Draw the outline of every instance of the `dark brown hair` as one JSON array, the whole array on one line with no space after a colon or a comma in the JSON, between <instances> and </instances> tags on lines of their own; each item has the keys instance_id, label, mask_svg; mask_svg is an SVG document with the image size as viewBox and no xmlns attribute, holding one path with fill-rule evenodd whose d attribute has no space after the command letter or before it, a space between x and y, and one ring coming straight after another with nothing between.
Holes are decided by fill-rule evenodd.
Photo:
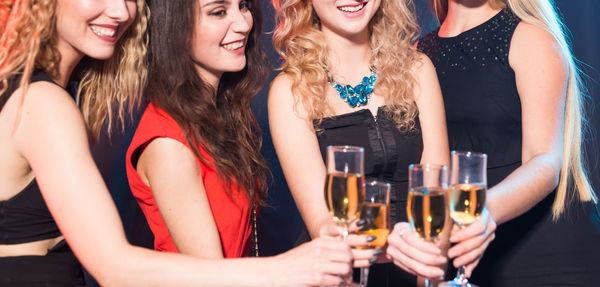
<instances>
[{"instance_id":1,"label":"dark brown hair","mask_svg":"<svg viewBox=\"0 0 600 287\"><path fill-rule=\"evenodd\" d=\"M150 73L146 94L146 101L162 109L170 115L181 127L192 150L199 159L215 168L226 190L230 190L233 182L245 190L250 200L261 202L265 195L268 187L269 170L260 152L262 139L259 126L251 110L251 98L256 95L264 83L269 67L267 59L260 46L262 19L258 0L248 0L254 23L246 45L247 66L241 71L224 73L216 91L200 78L193 62L191 50L197 12L197 0L151 0L150 41L149 57ZM212 162L201 155L198 146L205 150L213 158Z\"/></svg>"}]
</instances>

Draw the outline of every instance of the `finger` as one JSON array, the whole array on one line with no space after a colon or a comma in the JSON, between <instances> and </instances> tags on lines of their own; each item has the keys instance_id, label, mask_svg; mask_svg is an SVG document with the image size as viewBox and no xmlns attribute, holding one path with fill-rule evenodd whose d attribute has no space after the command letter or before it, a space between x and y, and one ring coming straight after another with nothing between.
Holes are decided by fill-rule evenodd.
<instances>
[{"instance_id":1,"label":"finger","mask_svg":"<svg viewBox=\"0 0 600 287\"><path fill-rule=\"evenodd\" d=\"M441 254L440 248L434 244L421 239L412 230L408 224L408 223L397 223L393 232L388 238L388 244L393 244L399 246L399 245L408 244L424 252L430 253L436 255Z\"/></svg>"},{"instance_id":2,"label":"finger","mask_svg":"<svg viewBox=\"0 0 600 287\"><path fill-rule=\"evenodd\" d=\"M367 268L371 266L371 261L369 260L364 259L362 260L354 260L353 264L353 268Z\"/></svg>"},{"instance_id":3,"label":"finger","mask_svg":"<svg viewBox=\"0 0 600 287\"><path fill-rule=\"evenodd\" d=\"M352 247L366 246L371 242L373 242L376 238L375 236L364 234L350 234L347 238L346 243Z\"/></svg>"},{"instance_id":4,"label":"finger","mask_svg":"<svg viewBox=\"0 0 600 287\"><path fill-rule=\"evenodd\" d=\"M320 262L314 265L315 271L320 272L324 274L336 275L340 275L344 276L350 273L351 272L351 268L350 264L346 263L335 262L325 261L320 261Z\"/></svg>"},{"instance_id":5,"label":"finger","mask_svg":"<svg viewBox=\"0 0 600 287\"><path fill-rule=\"evenodd\" d=\"M334 238L340 236L341 234L339 226L330 223L323 225L320 229L320 237L326 237Z\"/></svg>"},{"instance_id":6,"label":"finger","mask_svg":"<svg viewBox=\"0 0 600 287\"><path fill-rule=\"evenodd\" d=\"M426 265L439 265L447 262L447 259L441 255L441 250L436 246L421 239L412 232L409 233L409 234L390 239L390 246L394 246L392 250L397 250L404 255L409 257L414 260Z\"/></svg>"},{"instance_id":7,"label":"finger","mask_svg":"<svg viewBox=\"0 0 600 287\"><path fill-rule=\"evenodd\" d=\"M469 279L471 276L473 271L480 261L481 257L478 258L478 259L471 263L466 266L465 270L465 274Z\"/></svg>"},{"instance_id":8,"label":"finger","mask_svg":"<svg viewBox=\"0 0 600 287\"><path fill-rule=\"evenodd\" d=\"M326 274L321 277L321 280L319 280L312 285L317 286L341 286L341 285L343 282L342 278L336 275L332 275Z\"/></svg>"},{"instance_id":9,"label":"finger","mask_svg":"<svg viewBox=\"0 0 600 287\"><path fill-rule=\"evenodd\" d=\"M495 236L494 233L488 234L485 233L478 236L467 239L451 247L448 251L448 258L457 258L463 256L468 253L476 249L480 249L485 242L491 241L490 238ZM486 244L484 248L488 246Z\"/></svg>"},{"instance_id":10,"label":"finger","mask_svg":"<svg viewBox=\"0 0 600 287\"><path fill-rule=\"evenodd\" d=\"M354 260L369 260L381 254L382 252L381 250L373 249L352 249L352 253L354 258Z\"/></svg>"},{"instance_id":11,"label":"finger","mask_svg":"<svg viewBox=\"0 0 600 287\"><path fill-rule=\"evenodd\" d=\"M443 276L444 272L440 267L434 266L426 265L409 257L402 252L395 248L388 248L387 252L392 257L395 264L404 269L410 273L428 278L437 278Z\"/></svg>"},{"instance_id":12,"label":"finger","mask_svg":"<svg viewBox=\"0 0 600 287\"><path fill-rule=\"evenodd\" d=\"M358 220L354 220L349 224L348 228L349 232L355 232L359 230L365 225L366 221L365 219L356 219Z\"/></svg>"},{"instance_id":13,"label":"finger","mask_svg":"<svg viewBox=\"0 0 600 287\"><path fill-rule=\"evenodd\" d=\"M484 253L488 246L494 238L495 236L493 233L487 237L484 242L483 242L478 246L472 250L465 253L459 256L458 256L454 259L454 263L456 266L467 265L477 260L482 257Z\"/></svg>"},{"instance_id":14,"label":"finger","mask_svg":"<svg viewBox=\"0 0 600 287\"><path fill-rule=\"evenodd\" d=\"M486 232L486 227L480 220L474 222L468 226L464 228L456 230L451 231L450 242L454 243L463 241L480 235Z\"/></svg>"},{"instance_id":15,"label":"finger","mask_svg":"<svg viewBox=\"0 0 600 287\"><path fill-rule=\"evenodd\" d=\"M347 244L340 240L336 238L319 237L319 238L314 239L310 242L315 245L314 246L313 248L319 248L325 250L330 250L328 249L342 251L346 252L350 252L350 248Z\"/></svg>"}]
</instances>

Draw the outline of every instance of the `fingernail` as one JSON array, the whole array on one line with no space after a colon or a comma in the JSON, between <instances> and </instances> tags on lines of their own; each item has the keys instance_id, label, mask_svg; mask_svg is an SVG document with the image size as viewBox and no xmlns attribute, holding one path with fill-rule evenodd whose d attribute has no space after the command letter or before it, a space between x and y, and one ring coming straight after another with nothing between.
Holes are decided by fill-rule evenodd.
<instances>
[{"instance_id":1,"label":"fingernail","mask_svg":"<svg viewBox=\"0 0 600 287\"><path fill-rule=\"evenodd\" d=\"M357 221L356 226L360 227L366 224L366 220L364 219L359 219L361 220Z\"/></svg>"},{"instance_id":2,"label":"fingernail","mask_svg":"<svg viewBox=\"0 0 600 287\"><path fill-rule=\"evenodd\" d=\"M367 235L366 241L370 243L371 242L375 240L376 238L376 236L370 235L368 237Z\"/></svg>"},{"instance_id":3,"label":"fingernail","mask_svg":"<svg viewBox=\"0 0 600 287\"><path fill-rule=\"evenodd\" d=\"M372 254L375 256L377 256L383 253L383 250L379 249L375 249L377 250L374 250Z\"/></svg>"},{"instance_id":4,"label":"fingernail","mask_svg":"<svg viewBox=\"0 0 600 287\"><path fill-rule=\"evenodd\" d=\"M374 264L377 260L376 256L375 258L373 258L369 259L369 264Z\"/></svg>"},{"instance_id":5,"label":"fingernail","mask_svg":"<svg viewBox=\"0 0 600 287\"><path fill-rule=\"evenodd\" d=\"M447 258L445 257L438 257L437 262L440 264L446 263L447 262Z\"/></svg>"}]
</instances>

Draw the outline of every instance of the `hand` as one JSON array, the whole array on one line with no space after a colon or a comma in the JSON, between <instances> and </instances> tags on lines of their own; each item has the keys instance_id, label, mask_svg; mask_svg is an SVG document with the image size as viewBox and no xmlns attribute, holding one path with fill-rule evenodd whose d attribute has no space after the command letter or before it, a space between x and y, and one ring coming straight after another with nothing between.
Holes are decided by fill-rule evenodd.
<instances>
[{"instance_id":1,"label":"hand","mask_svg":"<svg viewBox=\"0 0 600 287\"><path fill-rule=\"evenodd\" d=\"M481 214L478 220L474 222L467 227L462 229L455 225L451 233L450 240L451 243L457 243L448 250L448 258L454 258L453 265L458 268L460 266L465 266L465 273L467 277L471 276L472 272L479 262L487 247L495 237L496 224L486 207Z\"/></svg>"},{"instance_id":2,"label":"hand","mask_svg":"<svg viewBox=\"0 0 600 287\"><path fill-rule=\"evenodd\" d=\"M378 256L384 252L378 249L357 249L357 247L365 247L376 239L374 236L365 234L354 234L350 233L348 237L346 243L352 248L352 252L354 260L353 267L358 268L368 267L372 264L378 261ZM358 221L354 221L349 227L349 232L358 232L364 224L364 220L360 220Z\"/></svg>"},{"instance_id":3,"label":"hand","mask_svg":"<svg viewBox=\"0 0 600 287\"><path fill-rule=\"evenodd\" d=\"M320 236L289 251L279 255L273 258L274 273L272 273L273 280L269 286L337 286L342 283L342 277L347 277L351 275L351 265L353 260L352 253L348 245L338 237L339 231L336 225L332 224L328 224L321 228Z\"/></svg>"},{"instance_id":4,"label":"hand","mask_svg":"<svg viewBox=\"0 0 600 287\"><path fill-rule=\"evenodd\" d=\"M411 228L407 222L400 222L395 225L393 230L388 239L387 257L390 259L398 266L411 274L427 278L438 278L444 275L444 271L438 266L448 261L443 255L440 248L434 244L421 239Z\"/></svg>"}]
</instances>

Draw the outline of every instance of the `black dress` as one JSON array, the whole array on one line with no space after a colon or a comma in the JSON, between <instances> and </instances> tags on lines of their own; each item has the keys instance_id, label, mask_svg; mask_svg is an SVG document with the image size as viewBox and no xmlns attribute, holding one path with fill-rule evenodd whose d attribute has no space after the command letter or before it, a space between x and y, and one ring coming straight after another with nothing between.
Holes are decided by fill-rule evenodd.
<instances>
[{"instance_id":1,"label":"black dress","mask_svg":"<svg viewBox=\"0 0 600 287\"><path fill-rule=\"evenodd\" d=\"M522 134L521 105L516 85L515 75L508 62L510 42L520 20L509 9L504 9L488 21L455 37L439 38L437 29L419 41L418 48L430 57L436 69L443 95L451 150L468 150L488 153L488 187L494 186L521 165ZM489 246L474 273L471 281L485 287L490 286L596 286L600 272L600 223L596 206L591 203L574 203L557 223L552 221L552 204L556 193L552 192L528 212L498 227L495 241Z\"/></svg>"},{"instance_id":2,"label":"black dress","mask_svg":"<svg viewBox=\"0 0 600 287\"><path fill-rule=\"evenodd\" d=\"M327 145L345 145L360 146L364 148L365 156L365 174L366 180L373 179L391 183L390 206L390 214L392 227L397 222L407 220L406 211L408 180L408 164L419 163L423 147L422 138L418 121L415 128L409 132L400 132L385 111L385 107L379 107L376 117L367 109L323 119L319 126L315 120L315 128L322 156L325 163ZM414 286L417 278L390 263L372 265L369 277L369 286Z\"/></svg>"}]
</instances>

